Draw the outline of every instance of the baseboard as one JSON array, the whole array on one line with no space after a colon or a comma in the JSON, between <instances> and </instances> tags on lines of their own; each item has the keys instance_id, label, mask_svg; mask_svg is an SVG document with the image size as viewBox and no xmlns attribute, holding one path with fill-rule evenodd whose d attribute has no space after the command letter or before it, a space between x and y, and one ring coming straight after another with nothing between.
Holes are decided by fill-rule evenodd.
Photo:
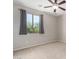
<instances>
[{"instance_id":1,"label":"baseboard","mask_svg":"<svg viewBox=\"0 0 79 59\"><path fill-rule=\"evenodd\" d=\"M34 45L30 47L26 48L26 47L15 49L12 51L14 52L26 49L39 46L44 45L51 43L54 43L59 41L54 40L56 41L51 41L40 44Z\"/></svg>"}]
</instances>

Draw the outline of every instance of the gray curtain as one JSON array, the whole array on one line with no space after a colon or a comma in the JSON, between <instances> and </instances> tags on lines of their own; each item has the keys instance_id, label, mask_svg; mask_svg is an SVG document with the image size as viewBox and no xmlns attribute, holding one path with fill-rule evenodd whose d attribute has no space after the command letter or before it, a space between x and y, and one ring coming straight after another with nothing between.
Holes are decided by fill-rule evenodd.
<instances>
[{"instance_id":1,"label":"gray curtain","mask_svg":"<svg viewBox=\"0 0 79 59\"><path fill-rule=\"evenodd\" d=\"M26 23L27 25L26 18L26 10L20 9L20 32L19 33L20 35L27 34L27 28Z\"/></svg>"},{"instance_id":2,"label":"gray curtain","mask_svg":"<svg viewBox=\"0 0 79 59\"><path fill-rule=\"evenodd\" d=\"M43 19L43 15L41 15L40 24L40 33L44 34L42 33L44 33L44 28Z\"/></svg>"}]
</instances>

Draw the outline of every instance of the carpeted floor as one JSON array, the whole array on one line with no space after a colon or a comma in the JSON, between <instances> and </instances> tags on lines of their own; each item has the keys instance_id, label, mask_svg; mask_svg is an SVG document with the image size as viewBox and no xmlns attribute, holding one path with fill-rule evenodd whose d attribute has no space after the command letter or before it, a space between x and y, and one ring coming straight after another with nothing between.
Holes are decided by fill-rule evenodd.
<instances>
[{"instance_id":1,"label":"carpeted floor","mask_svg":"<svg viewBox=\"0 0 79 59\"><path fill-rule=\"evenodd\" d=\"M28 49L25 49L14 52L14 58L12 59L66 59L66 44L61 42L54 42L56 43L51 43L40 46L33 47Z\"/></svg>"}]
</instances>

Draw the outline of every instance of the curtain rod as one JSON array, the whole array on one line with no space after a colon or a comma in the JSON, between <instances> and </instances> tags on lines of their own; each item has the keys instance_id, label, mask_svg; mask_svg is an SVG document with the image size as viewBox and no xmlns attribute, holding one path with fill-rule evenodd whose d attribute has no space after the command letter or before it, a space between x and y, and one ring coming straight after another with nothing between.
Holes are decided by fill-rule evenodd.
<instances>
[{"instance_id":1,"label":"curtain rod","mask_svg":"<svg viewBox=\"0 0 79 59\"><path fill-rule=\"evenodd\" d=\"M22 9L18 8L18 10L26 10L24 9L20 8Z\"/></svg>"}]
</instances>

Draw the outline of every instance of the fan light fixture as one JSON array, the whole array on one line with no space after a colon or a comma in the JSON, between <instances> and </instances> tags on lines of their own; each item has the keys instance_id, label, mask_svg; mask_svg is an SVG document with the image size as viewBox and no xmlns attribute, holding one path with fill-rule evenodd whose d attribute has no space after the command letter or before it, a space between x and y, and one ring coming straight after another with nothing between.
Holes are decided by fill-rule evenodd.
<instances>
[{"instance_id":1,"label":"fan light fixture","mask_svg":"<svg viewBox=\"0 0 79 59\"><path fill-rule=\"evenodd\" d=\"M53 9L58 9L58 4L54 4L53 7Z\"/></svg>"},{"instance_id":2,"label":"fan light fixture","mask_svg":"<svg viewBox=\"0 0 79 59\"><path fill-rule=\"evenodd\" d=\"M54 4L53 9L58 9L58 7L59 6L55 5Z\"/></svg>"},{"instance_id":3,"label":"fan light fixture","mask_svg":"<svg viewBox=\"0 0 79 59\"><path fill-rule=\"evenodd\" d=\"M43 8L48 8L53 7L54 11L55 13L58 8L64 11L67 9L64 8L59 6L65 3L67 2L64 0L58 3L56 2L59 0L55 0L54 2L51 0L47 0L52 4L54 5L52 6L53 5L46 6Z\"/></svg>"}]
</instances>

